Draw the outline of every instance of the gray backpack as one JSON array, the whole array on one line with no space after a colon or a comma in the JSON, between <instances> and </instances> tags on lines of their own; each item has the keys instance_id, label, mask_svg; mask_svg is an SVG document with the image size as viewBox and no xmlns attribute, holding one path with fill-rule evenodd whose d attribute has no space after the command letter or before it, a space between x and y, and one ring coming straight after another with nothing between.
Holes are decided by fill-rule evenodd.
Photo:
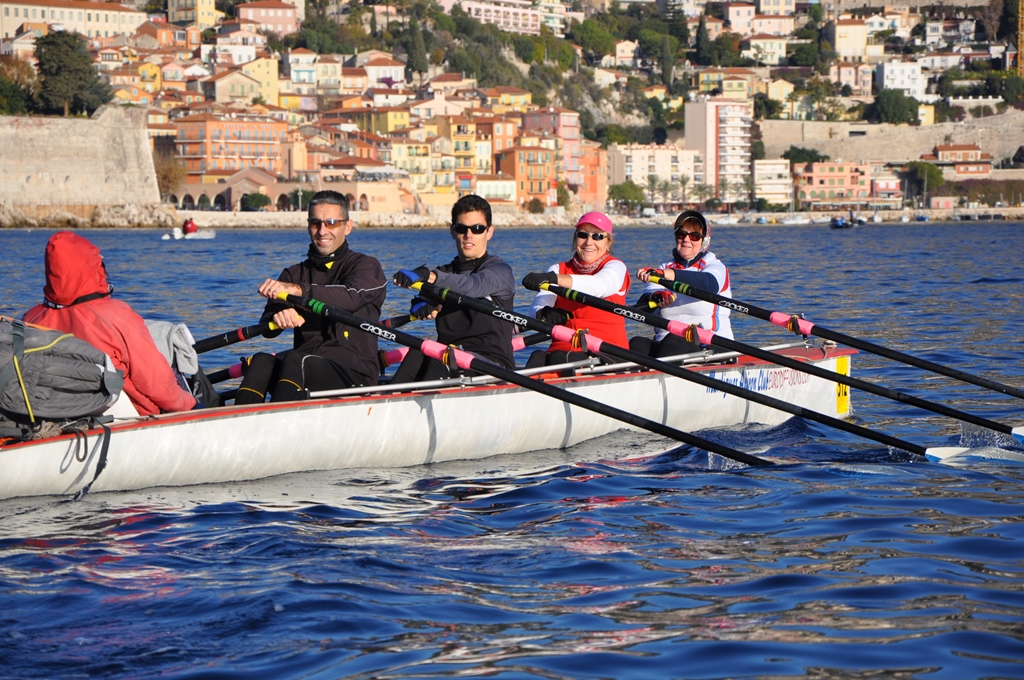
<instances>
[{"instance_id":1,"label":"gray backpack","mask_svg":"<svg viewBox=\"0 0 1024 680\"><path fill-rule=\"evenodd\" d=\"M106 354L70 334L38 327L0 316L0 436L23 436L27 430L37 429L42 421L68 421L101 414L117 400L123 385L122 375L113 366Z\"/></svg>"}]
</instances>

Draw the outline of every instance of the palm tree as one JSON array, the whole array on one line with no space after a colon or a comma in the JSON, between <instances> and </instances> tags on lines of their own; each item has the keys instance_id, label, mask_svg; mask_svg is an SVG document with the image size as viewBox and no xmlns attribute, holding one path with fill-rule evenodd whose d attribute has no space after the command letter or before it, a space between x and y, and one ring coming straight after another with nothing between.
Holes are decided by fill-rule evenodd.
<instances>
[{"instance_id":1,"label":"palm tree","mask_svg":"<svg viewBox=\"0 0 1024 680\"><path fill-rule=\"evenodd\" d=\"M796 111L795 104L800 100L801 96L793 89L786 97L786 99L789 104L789 119L793 120L796 119Z\"/></svg>"},{"instance_id":2,"label":"palm tree","mask_svg":"<svg viewBox=\"0 0 1024 680\"><path fill-rule=\"evenodd\" d=\"M670 181L666 180L661 180L658 184L657 188L662 200L663 212L664 210L664 206L668 203L668 199L672 192L672 185Z\"/></svg>"},{"instance_id":3,"label":"palm tree","mask_svg":"<svg viewBox=\"0 0 1024 680\"><path fill-rule=\"evenodd\" d=\"M660 178L655 174L649 174L647 178L647 187L650 197L650 201L653 208L655 199L655 192L657 191Z\"/></svg>"},{"instance_id":4,"label":"palm tree","mask_svg":"<svg viewBox=\"0 0 1024 680\"><path fill-rule=\"evenodd\" d=\"M724 204L733 202L732 196L730 195L733 190L733 185L731 181L724 177L719 180L718 187L718 198L720 202Z\"/></svg>"},{"instance_id":5,"label":"palm tree","mask_svg":"<svg viewBox=\"0 0 1024 680\"><path fill-rule=\"evenodd\" d=\"M696 195L700 204L705 204L708 198L714 195L714 189L710 186L701 182L694 187L694 192Z\"/></svg>"},{"instance_id":6,"label":"palm tree","mask_svg":"<svg viewBox=\"0 0 1024 680\"><path fill-rule=\"evenodd\" d=\"M678 182L681 190L682 205L685 206L687 202L687 188L691 181L691 177L685 174L679 176Z\"/></svg>"}]
</instances>

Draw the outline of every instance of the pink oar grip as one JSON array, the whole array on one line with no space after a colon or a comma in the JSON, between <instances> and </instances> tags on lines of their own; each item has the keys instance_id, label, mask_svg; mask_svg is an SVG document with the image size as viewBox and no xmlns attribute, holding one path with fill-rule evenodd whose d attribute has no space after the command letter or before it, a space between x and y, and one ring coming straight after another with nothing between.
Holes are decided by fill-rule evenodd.
<instances>
[{"instance_id":1,"label":"pink oar grip","mask_svg":"<svg viewBox=\"0 0 1024 680\"><path fill-rule=\"evenodd\" d=\"M790 324L794 317L785 314L781 312L771 312L769 320L773 323L790 331ZM800 335L812 335L813 323L806 320L797 318L797 328Z\"/></svg>"},{"instance_id":2,"label":"pink oar grip","mask_svg":"<svg viewBox=\"0 0 1024 680\"><path fill-rule=\"evenodd\" d=\"M386 364L390 366L403 360L409 351L408 346L387 351L384 356Z\"/></svg>"},{"instance_id":3,"label":"pink oar grip","mask_svg":"<svg viewBox=\"0 0 1024 680\"><path fill-rule=\"evenodd\" d=\"M551 332L551 337L555 340L566 342L571 344L575 335L575 331L565 326L559 325L554 325ZM603 342L600 338L585 333L585 338L587 350L596 352L599 351Z\"/></svg>"},{"instance_id":4,"label":"pink oar grip","mask_svg":"<svg viewBox=\"0 0 1024 680\"><path fill-rule=\"evenodd\" d=\"M228 369L228 374L230 378L237 378L242 377L243 373L243 363L237 363L232 365Z\"/></svg>"},{"instance_id":5,"label":"pink oar grip","mask_svg":"<svg viewBox=\"0 0 1024 680\"><path fill-rule=\"evenodd\" d=\"M457 348L452 347L430 340L424 340L420 348L423 354L429 357L443 362L445 352L449 350L454 353L455 362L458 367L465 370L469 370L473 359L473 355Z\"/></svg>"},{"instance_id":6,"label":"pink oar grip","mask_svg":"<svg viewBox=\"0 0 1024 680\"><path fill-rule=\"evenodd\" d=\"M526 346L524 338L521 336L517 336L512 339L512 347L513 351L523 350Z\"/></svg>"}]
</instances>

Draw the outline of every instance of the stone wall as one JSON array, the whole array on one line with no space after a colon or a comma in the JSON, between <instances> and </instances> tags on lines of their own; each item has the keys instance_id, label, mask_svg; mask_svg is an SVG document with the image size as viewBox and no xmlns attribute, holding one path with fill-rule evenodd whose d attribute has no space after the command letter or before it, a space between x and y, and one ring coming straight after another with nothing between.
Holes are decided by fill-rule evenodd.
<instances>
[{"instance_id":1,"label":"stone wall","mask_svg":"<svg viewBox=\"0 0 1024 680\"><path fill-rule=\"evenodd\" d=\"M96 227L101 226L170 226L177 222L173 209L161 207L150 145L147 134L145 110L109 106L99 109L91 119L46 117L0 117L0 226Z\"/></svg>"},{"instance_id":2,"label":"stone wall","mask_svg":"<svg viewBox=\"0 0 1024 680\"><path fill-rule=\"evenodd\" d=\"M896 126L887 124L869 125L851 122L765 120L760 123L767 158L779 158L791 145L815 149L820 153L849 162L874 161L881 160L899 162L919 160L921 155L932 153L937 144L978 144L984 152L992 155L995 161L1012 157L1024 142L1024 111L1010 109L1004 114L970 120L960 123L945 123L922 127L903 125Z\"/></svg>"}]
</instances>

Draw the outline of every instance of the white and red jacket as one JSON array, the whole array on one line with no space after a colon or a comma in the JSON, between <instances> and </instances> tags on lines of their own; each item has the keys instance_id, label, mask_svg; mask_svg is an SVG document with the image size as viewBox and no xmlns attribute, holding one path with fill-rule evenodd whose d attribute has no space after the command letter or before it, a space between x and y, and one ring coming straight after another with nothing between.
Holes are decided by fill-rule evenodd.
<instances>
[{"instance_id":1,"label":"white and red jacket","mask_svg":"<svg viewBox=\"0 0 1024 680\"><path fill-rule=\"evenodd\" d=\"M726 308L688 296L677 294L676 300L670 306L659 308L656 312L665 319L682 322L687 325L696 324L725 338L732 339L733 335L730 321L730 310ZM688 266L672 261L660 265L662 269L671 269L678 274L677 279L697 288L721 295L728 298L732 297L730 276L727 268L710 250ZM649 282L641 294L646 294L666 290L663 286ZM658 328L654 340L659 341L668 335L668 331ZM706 274L698 278L685 276L689 273ZM711 281L717 282L717 286L708 286Z\"/></svg>"},{"instance_id":2,"label":"white and red jacket","mask_svg":"<svg viewBox=\"0 0 1024 680\"><path fill-rule=\"evenodd\" d=\"M607 342L628 349L624 317L567 300L550 292L541 290L536 296L531 306L531 316L536 317L539 309L546 306L566 310L574 315L566 326L575 330L585 329L589 333ZM617 258L610 258L592 274L575 274L569 263L563 262L551 266L547 271L572 276L572 289L622 305L626 305L626 295L630 286L630 275L624 263ZM553 341L547 351L579 351L566 342Z\"/></svg>"}]
</instances>

